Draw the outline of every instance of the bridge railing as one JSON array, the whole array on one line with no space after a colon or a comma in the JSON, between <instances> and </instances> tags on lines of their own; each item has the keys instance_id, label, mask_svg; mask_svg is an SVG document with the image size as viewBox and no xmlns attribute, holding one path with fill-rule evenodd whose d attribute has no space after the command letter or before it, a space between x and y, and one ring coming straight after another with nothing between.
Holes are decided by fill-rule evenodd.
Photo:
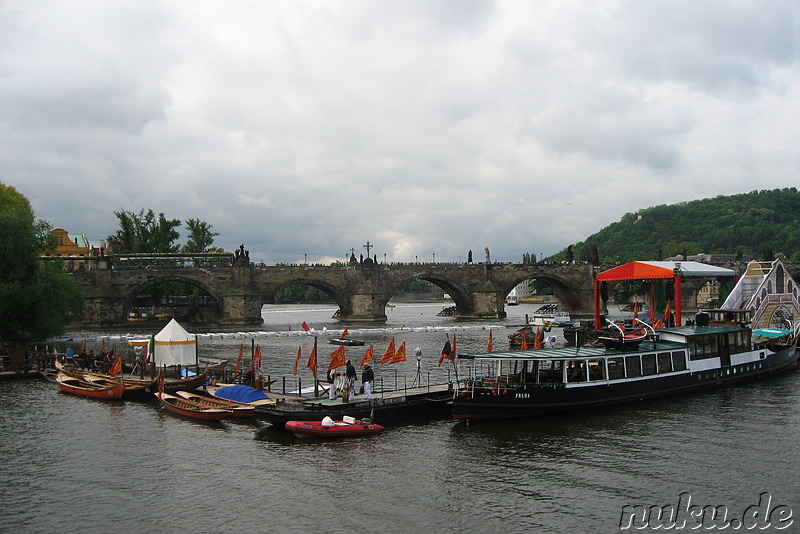
<instances>
[{"instance_id":1,"label":"bridge railing","mask_svg":"<svg viewBox=\"0 0 800 534\"><path fill-rule=\"evenodd\" d=\"M230 268L233 264L235 259L232 253L206 253L184 254L176 253L174 254L136 254L93 256L42 256L41 261L59 261L63 262L64 269L70 272L89 271L99 269L113 269L118 270L156 268Z\"/></svg>"}]
</instances>

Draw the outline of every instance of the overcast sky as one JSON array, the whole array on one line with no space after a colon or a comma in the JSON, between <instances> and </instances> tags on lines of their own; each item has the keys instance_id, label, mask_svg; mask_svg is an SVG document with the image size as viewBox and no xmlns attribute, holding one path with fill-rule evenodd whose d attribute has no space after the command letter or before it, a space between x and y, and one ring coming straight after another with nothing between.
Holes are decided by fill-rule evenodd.
<instances>
[{"instance_id":1,"label":"overcast sky","mask_svg":"<svg viewBox=\"0 0 800 534\"><path fill-rule=\"evenodd\" d=\"M800 185L800 4L795 0L712 1L682 0L545 1L423 0L214 1L0 0L0 181L28 196L38 217L96 243L119 228L113 211L151 209L177 219L200 218L220 234L214 243L231 251L243 243L254 261L343 261L352 247L359 256L368 240L380 261L466 261L468 249L481 261L488 246L495 261L520 261L525 252L552 254L641 208L716 196Z\"/></svg>"}]
</instances>

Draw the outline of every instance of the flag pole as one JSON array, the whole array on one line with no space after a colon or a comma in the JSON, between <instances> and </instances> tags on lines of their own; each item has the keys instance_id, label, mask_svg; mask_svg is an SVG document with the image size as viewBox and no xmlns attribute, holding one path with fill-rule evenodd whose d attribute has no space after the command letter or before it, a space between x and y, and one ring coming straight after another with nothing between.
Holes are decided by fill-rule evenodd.
<instances>
[{"instance_id":1,"label":"flag pole","mask_svg":"<svg viewBox=\"0 0 800 534\"><path fill-rule=\"evenodd\" d=\"M319 382L317 374L318 370L318 357L314 361L315 366L314 371L314 396L317 397L318 395L318 388ZM316 354L317 348L317 335L314 338L314 350Z\"/></svg>"}]
</instances>

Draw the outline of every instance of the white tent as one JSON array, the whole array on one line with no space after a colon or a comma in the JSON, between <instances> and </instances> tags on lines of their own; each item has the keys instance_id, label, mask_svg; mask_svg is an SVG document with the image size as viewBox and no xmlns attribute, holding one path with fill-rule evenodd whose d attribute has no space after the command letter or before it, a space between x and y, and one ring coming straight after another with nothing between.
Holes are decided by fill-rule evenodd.
<instances>
[{"instance_id":1,"label":"white tent","mask_svg":"<svg viewBox=\"0 0 800 534\"><path fill-rule=\"evenodd\" d=\"M155 353L155 362L157 367L164 365L168 366L173 365L182 365L184 366L196 364L196 349L197 345L196 336L188 333L174 318L154 337L155 343L154 351Z\"/></svg>"}]
</instances>

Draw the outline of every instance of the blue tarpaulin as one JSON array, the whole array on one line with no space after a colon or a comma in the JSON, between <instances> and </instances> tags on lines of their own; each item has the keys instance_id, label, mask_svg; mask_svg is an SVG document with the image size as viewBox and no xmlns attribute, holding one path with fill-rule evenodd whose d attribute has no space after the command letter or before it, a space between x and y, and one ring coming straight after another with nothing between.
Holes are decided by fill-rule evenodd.
<instances>
[{"instance_id":1,"label":"blue tarpaulin","mask_svg":"<svg viewBox=\"0 0 800 534\"><path fill-rule=\"evenodd\" d=\"M249 386L243 385L235 385L221 388L215 391L215 396L226 399L241 402L250 402L269 398L266 394Z\"/></svg>"}]
</instances>

